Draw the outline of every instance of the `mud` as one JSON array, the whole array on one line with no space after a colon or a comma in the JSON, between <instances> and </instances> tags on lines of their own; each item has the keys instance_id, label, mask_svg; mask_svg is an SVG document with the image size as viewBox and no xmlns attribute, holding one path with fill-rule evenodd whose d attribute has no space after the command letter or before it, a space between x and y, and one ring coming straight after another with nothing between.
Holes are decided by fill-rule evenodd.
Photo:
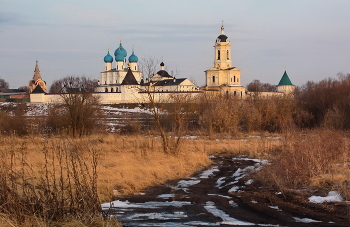
<instances>
[{"instance_id":1,"label":"mud","mask_svg":"<svg viewBox=\"0 0 350 227\"><path fill-rule=\"evenodd\" d=\"M281 192L267 189L251 179L251 175L263 168L268 168L266 161L254 159L212 156L213 164L209 169L199 172L188 178L169 182L165 185L152 187L138 194L123 197L110 203L102 204L106 214L115 216L122 222L123 226L301 226L350 226L348 207L346 202L315 204L307 201L312 192L298 190L298 191Z\"/></svg>"}]
</instances>

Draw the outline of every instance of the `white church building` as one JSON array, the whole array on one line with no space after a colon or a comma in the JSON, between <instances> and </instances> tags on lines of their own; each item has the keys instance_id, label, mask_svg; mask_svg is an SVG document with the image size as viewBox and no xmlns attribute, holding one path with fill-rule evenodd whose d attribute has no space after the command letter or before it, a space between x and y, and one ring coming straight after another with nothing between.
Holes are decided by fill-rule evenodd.
<instances>
[{"instance_id":1,"label":"white church building","mask_svg":"<svg viewBox=\"0 0 350 227\"><path fill-rule=\"evenodd\" d=\"M199 88L190 80L186 78L176 78L169 74L165 69L165 65L162 61L160 64L160 70L148 79L144 79L142 73L139 68L138 58L133 50L128 58L127 52L120 41L119 47L113 53L114 57L111 55L109 50L103 60L105 64L104 70L100 74L99 82L94 95L99 96L102 103L143 103L149 101L148 97L149 93L153 93L156 101L162 101L175 94L186 93L196 96L199 94L207 92L219 92L232 95L243 99L249 94L241 84L241 70L233 65L231 57L231 48L230 39L225 34L225 29L222 24L220 34L215 41L213 58L214 58L213 66L205 71L205 76L206 86ZM265 96L278 95L282 95L294 92L294 87L285 71L280 82L277 86L277 92L269 93ZM30 101L46 103L51 102L60 102L60 95L46 93L46 87L44 92L30 93ZM31 83L30 91L40 91L44 89L36 89L35 86L40 86L40 83Z\"/></svg>"}]
</instances>

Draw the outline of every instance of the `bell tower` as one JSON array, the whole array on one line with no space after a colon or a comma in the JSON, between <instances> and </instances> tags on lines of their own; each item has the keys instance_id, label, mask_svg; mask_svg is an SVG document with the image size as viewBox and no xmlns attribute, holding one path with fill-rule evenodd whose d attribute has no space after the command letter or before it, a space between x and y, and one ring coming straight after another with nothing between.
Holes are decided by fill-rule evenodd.
<instances>
[{"instance_id":1,"label":"bell tower","mask_svg":"<svg viewBox=\"0 0 350 227\"><path fill-rule=\"evenodd\" d=\"M221 90L222 92L243 98L245 94L245 88L241 84L240 72L241 70L233 66L232 67L231 52L231 46L229 38L225 34L225 28L222 20L221 34L216 38L214 48L215 53L214 56L214 62L213 67L205 71L206 79L206 87L212 89L217 90Z\"/></svg>"},{"instance_id":2,"label":"bell tower","mask_svg":"<svg viewBox=\"0 0 350 227\"><path fill-rule=\"evenodd\" d=\"M225 35L224 28L223 24L222 23L221 29L221 33L217 38L214 46L215 52L214 68L221 69L226 69L232 67L231 54L231 47L229 38Z\"/></svg>"}]
</instances>

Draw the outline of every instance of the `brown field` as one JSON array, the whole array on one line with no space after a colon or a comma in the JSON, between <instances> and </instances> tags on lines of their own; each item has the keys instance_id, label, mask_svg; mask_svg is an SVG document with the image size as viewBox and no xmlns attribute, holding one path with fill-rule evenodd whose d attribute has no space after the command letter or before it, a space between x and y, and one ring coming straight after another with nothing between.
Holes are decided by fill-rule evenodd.
<instances>
[{"instance_id":1,"label":"brown field","mask_svg":"<svg viewBox=\"0 0 350 227\"><path fill-rule=\"evenodd\" d=\"M349 162L349 140L348 133L325 130L315 130L306 132L296 131L275 135L267 134L254 136L241 134L234 138L220 134L215 138L211 139L205 136L192 139L182 138L179 151L176 155L164 154L160 138L151 135L147 136L136 135L124 136L117 134L109 134L93 135L80 138L57 136L47 138L30 136L25 137L9 136L0 137L1 167L0 166L1 179L0 188L3 193L1 204L5 204L0 217L0 226L7 226L32 226L49 226L42 219L49 219L48 215L58 215L56 219L61 222L59 226L103 226L102 218L87 217L85 221L75 219L62 222L62 218L58 213L88 209L89 213L99 212L93 208L96 204L109 201L122 195L136 193L150 186L162 184L169 180L183 178L208 166L211 162L208 156L217 154L234 156L241 155L258 158L267 158L272 162L254 177L269 187L278 188L282 191L303 188L340 191L347 200L350 192L347 181L350 177ZM33 218L34 207L41 203L42 217ZM13 217L12 213L20 212L23 217ZM24 222L17 222L23 218ZM95 204L90 203L95 199Z\"/></svg>"}]
</instances>

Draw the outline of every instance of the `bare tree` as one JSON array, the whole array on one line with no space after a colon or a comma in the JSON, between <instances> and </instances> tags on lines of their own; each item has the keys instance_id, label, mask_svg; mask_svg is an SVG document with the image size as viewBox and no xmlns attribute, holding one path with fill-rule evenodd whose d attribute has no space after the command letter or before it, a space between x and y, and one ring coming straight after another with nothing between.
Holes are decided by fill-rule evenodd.
<instances>
[{"instance_id":1,"label":"bare tree","mask_svg":"<svg viewBox=\"0 0 350 227\"><path fill-rule=\"evenodd\" d=\"M87 91L92 92L93 92L97 85L98 85L98 81L97 80L93 80L84 76L67 76L67 77L54 81L50 88L49 92L52 93L62 93L66 92L64 88L73 89L78 89L82 88Z\"/></svg>"},{"instance_id":2,"label":"bare tree","mask_svg":"<svg viewBox=\"0 0 350 227\"><path fill-rule=\"evenodd\" d=\"M141 60L139 64L140 70L142 73L144 78L148 79L148 80L157 72L159 61L160 63L159 59L158 59L154 57L142 57Z\"/></svg>"},{"instance_id":3,"label":"bare tree","mask_svg":"<svg viewBox=\"0 0 350 227\"><path fill-rule=\"evenodd\" d=\"M191 103L192 96L189 94L171 93L173 94L158 92L152 84L150 80L152 76L156 73L158 66L159 61L154 57L148 58L142 58L140 66L141 70L144 76L149 79L148 83L145 83L142 89L142 92L146 92L148 100L144 100L150 103L150 109L155 120L159 132L162 140L163 149L164 153L175 154L178 152L183 129L183 121L188 112L185 107L187 103ZM168 125L170 124L174 127L171 127L172 137L170 134L168 129L166 129L166 125ZM175 72L176 74L180 71L176 70Z\"/></svg>"},{"instance_id":4,"label":"bare tree","mask_svg":"<svg viewBox=\"0 0 350 227\"><path fill-rule=\"evenodd\" d=\"M28 93L29 91L29 90L28 86L22 86L17 89L19 90L17 91L24 92Z\"/></svg>"},{"instance_id":5,"label":"bare tree","mask_svg":"<svg viewBox=\"0 0 350 227\"><path fill-rule=\"evenodd\" d=\"M247 90L250 92L275 92L276 90L276 86L268 83L262 83L258 80L253 80L252 82L247 85Z\"/></svg>"},{"instance_id":6,"label":"bare tree","mask_svg":"<svg viewBox=\"0 0 350 227\"><path fill-rule=\"evenodd\" d=\"M84 77L74 77L70 76L57 81L49 89L55 91L59 91L63 104L58 107L56 105L52 110L52 115L50 115L54 118L50 120L55 121L55 116L58 115L64 120L60 122L61 127L65 128L73 137L77 136L81 136L89 133L93 131L98 123L98 116L100 113L100 100L98 96L94 96L92 92L95 86L95 81L89 79Z\"/></svg>"},{"instance_id":7,"label":"bare tree","mask_svg":"<svg viewBox=\"0 0 350 227\"><path fill-rule=\"evenodd\" d=\"M3 88L8 89L9 87L9 83L5 81L5 80L0 78L0 88Z\"/></svg>"}]
</instances>

